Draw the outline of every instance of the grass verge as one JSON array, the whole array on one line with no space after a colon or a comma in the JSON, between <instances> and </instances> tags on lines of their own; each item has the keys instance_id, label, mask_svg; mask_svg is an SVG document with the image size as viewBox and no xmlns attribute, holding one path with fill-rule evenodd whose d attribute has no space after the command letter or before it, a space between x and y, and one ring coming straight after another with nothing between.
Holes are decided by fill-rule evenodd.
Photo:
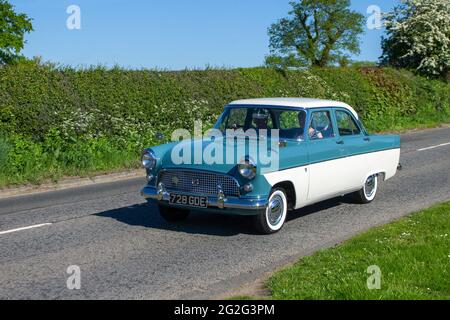
<instances>
[{"instance_id":1,"label":"grass verge","mask_svg":"<svg viewBox=\"0 0 450 320\"><path fill-rule=\"evenodd\" d=\"M436 206L384 226L375 228L336 247L320 251L311 256L303 258L294 265L271 276L267 284L270 290L272 299L294 300L307 299L327 299L341 300L360 299L364 300L393 299L401 300L406 299L450 299L450 202ZM378 266L381 272L381 289L368 290L368 279L373 280L373 273L367 273L370 266Z\"/></svg>"}]
</instances>

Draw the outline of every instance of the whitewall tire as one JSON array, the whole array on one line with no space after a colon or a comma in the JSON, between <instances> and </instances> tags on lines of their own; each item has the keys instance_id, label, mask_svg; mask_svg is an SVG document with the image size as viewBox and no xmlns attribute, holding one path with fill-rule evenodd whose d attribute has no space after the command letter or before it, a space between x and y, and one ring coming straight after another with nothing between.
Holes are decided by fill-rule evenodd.
<instances>
[{"instance_id":1,"label":"whitewall tire","mask_svg":"<svg viewBox=\"0 0 450 320\"><path fill-rule=\"evenodd\" d=\"M357 200L361 203L366 204L372 202L375 198L377 194L378 186L378 175L376 174L368 177L362 189L356 193L355 194Z\"/></svg>"},{"instance_id":2,"label":"whitewall tire","mask_svg":"<svg viewBox=\"0 0 450 320\"><path fill-rule=\"evenodd\" d=\"M286 220L287 215L288 203L286 193L284 189L280 188L277 188L272 191L269 197L268 206L265 211L255 217L255 221L256 227L261 233L266 234L272 234L277 232L281 230Z\"/></svg>"}]
</instances>

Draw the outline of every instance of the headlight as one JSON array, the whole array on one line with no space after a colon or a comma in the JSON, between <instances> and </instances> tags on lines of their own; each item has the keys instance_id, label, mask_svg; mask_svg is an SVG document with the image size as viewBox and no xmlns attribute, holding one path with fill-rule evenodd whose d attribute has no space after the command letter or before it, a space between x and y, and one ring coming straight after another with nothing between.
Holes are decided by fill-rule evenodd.
<instances>
[{"instance_id":1,"label":"headlight","mask_svg":"<svg viewBox=\"0 0 450 320\"><path fill-rule=\"evenodd\" d=\"M149 170L153 170L156 166L157 159L153 151L149 150L145 150L142 155L141 159L142 165L143 167Z\"/></svg>"},{"instance_id":2,"label":"headlight","mask_svg":"<svg viewBox=\"0 0 450 320\"><path fill-rule=\"evenodd\" d=\"M256 164L250 159L248 158L244 159L246 160L242 160L238 166L238 170L241 175L242 176L247 179L251 180L255 178L257 170Z\"/></svg>"}]
</instances>

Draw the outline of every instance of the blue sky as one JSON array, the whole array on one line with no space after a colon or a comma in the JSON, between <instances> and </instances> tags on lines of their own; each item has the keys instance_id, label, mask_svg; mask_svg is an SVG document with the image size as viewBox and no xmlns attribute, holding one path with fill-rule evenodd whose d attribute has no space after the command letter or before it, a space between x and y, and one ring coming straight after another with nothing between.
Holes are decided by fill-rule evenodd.
<instances>
[{"instance_id":1,"label":"blue sky","mask_svg":"<svg viewBox=\"0 0 450 320\"><path fill-rule=\"evenodd\" d=\"M207 65L221 67L248 67L261 65L269 52L267 28L278 19L286 16L290 8L288 0L86 0L10 0L18 12L24 12L32 18L35 31L26 37L27 43L23 52L27 57L40 56L44 59L74 66L102 65L111 66L117 64L124 67L139 68L157 68L170 69L203 68ZM361 54L353 59L376 61L381 54L380 41L382 30L370 30L366 28L366 32L361 38ZM368 16L367 9L369 5L377 5L384 11L390 10L397 0L352 0L352 8ZM69 16L66 12L68 5L79 5L81 12L81 30L69 30L66 26L66 21Z\"/></svg>"}]
</instances>

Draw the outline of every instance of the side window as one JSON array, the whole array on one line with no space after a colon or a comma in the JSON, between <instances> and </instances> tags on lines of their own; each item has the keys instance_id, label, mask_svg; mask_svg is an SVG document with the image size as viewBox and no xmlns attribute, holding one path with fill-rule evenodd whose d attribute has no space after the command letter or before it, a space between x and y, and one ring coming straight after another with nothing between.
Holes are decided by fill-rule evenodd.
<instances>
[{"instance_id":1,"label":"side window","mask_svg":"<svg viewBox=\"0 0 450 320\"><path fill-rule=\"evenodd\" d=\"M339 132L340 136L345 136L358 135L362 132L361 131L352 116L347 112L339 110L337 110L335 114L336 114L336 118Z\"/></svg>"},{"instance_id":2,"label":"side window","mask_svg":"<svg viewBox=\"0 0 450 320\"><path fill-rule=\"evenodd\" d=\"M280 121L280 129L285 129L299 127L298 112L292 111L282 111L279 117Z\"/></svg>"},{"instance_id":3,"label":"side window","mask_svg":"<svg viewBox=\"0 0 450 320\"><path fill-rule=\"evenodd\" d=\"M284 110L280 112L278 117L279 121L280 137L283 139L287 139L304 140L304 133L306 118L306 111Z\"/></svg>"},{"instance_id":4,"label":"side window","mask_svg":"<svg viewBox=\"0 0 450 320\"><path fill-rule=\"evenodd\" d=\"M334 137L334 132L330 112L328 111L316 111L312 113L310 125L308 129L308 133L311 140L316 140L329 138Z\"/></svg>"}]
</instances>

